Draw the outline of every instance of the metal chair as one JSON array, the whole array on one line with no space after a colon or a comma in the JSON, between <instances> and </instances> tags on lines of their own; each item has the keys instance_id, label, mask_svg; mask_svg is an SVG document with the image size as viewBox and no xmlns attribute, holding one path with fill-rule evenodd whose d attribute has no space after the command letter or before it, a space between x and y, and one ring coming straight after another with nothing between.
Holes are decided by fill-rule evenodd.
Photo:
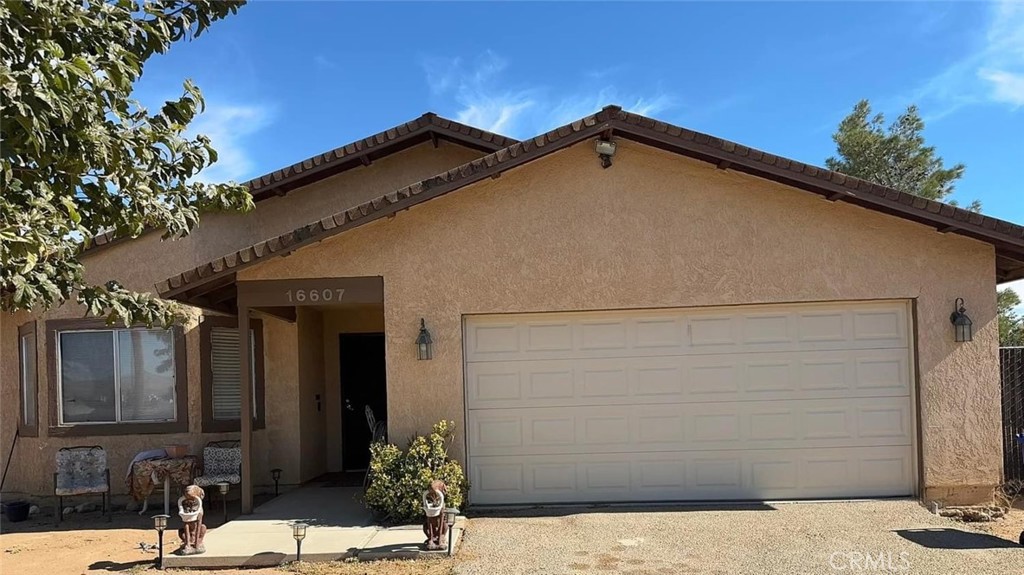
<instances>
[{"instance_id":1,"label":"metal chair","mask_svg":"<svg viewBox=\"0 0 1024 575\"><path fill-rule=\"evenodd\" d=\"M371 445L380 442L387 442L388 437L387 432L387 424L385 419L380 421L377 421L371 429L372 432ZM371 473L372 466L368 466L364 476L363 487L364 492L368 489L369 485L372 480ZM369 412L369 407L366 408Z\"/></svg>"},{"instance_id":2,"label":"metal chair","mask_svg":"<svg viewBox=\"0 0 1024 575\"><path fill-rule=\"evenodd\" d=\"M376 425L376 420L375 415L371 407L367 404L364 408L364 411L371 434L374 432Z\"/></svg>"},{"instance_id":3,"label":"metal chair","mask_svg":"<svg viewBox=\"0 0 1024 575\"><path fill-rule=\"evenodd\" d=\"M54 493L57 498L57 522L63 521L63 497L93 494L102 494L102 512L110 522L111 517L108 513L108 499L110 491L110 477L105 450L100 446L77 446L58 449L55 458Z\"/></svg>"}]
</instances>

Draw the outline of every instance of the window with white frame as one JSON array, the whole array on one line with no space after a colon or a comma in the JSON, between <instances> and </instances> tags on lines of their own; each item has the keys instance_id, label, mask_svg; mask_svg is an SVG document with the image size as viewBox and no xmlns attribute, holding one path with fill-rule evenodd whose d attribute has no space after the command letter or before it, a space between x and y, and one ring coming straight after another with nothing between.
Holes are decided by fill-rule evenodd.
<instances>
[{"instance_id":1,"label":"window with white frame","mask_svg":"<svg viewBox=\"0 0 1024 575\"><path fill-rule=\"evenodd\" d=\"M174 422L177 418L175 338L172 330L135 328L131 329L98 329L57 331L56 359L59 400L59 423L63 425L162 422Z\"/></svg>"}]
</instances>

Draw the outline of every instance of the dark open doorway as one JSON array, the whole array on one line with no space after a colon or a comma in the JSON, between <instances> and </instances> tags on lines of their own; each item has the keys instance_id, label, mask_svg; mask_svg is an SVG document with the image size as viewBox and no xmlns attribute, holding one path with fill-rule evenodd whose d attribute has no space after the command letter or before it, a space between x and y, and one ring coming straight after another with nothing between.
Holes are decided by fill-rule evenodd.
<instances>
[{"instance_id":1,"label":"dark open doorway","mask_svg":"<svg viewBox=\"0 0 1024 575\"><path fill-rule=\"evenodd\" d=\"M385 420L387 415L385 345L383 333L339 334L339 345L341 398L342 464L345 471L367 469L369 462L369 447L372 435L365 412L367 405L371 408L377 421Z\"/></svg>"}]
</instances>

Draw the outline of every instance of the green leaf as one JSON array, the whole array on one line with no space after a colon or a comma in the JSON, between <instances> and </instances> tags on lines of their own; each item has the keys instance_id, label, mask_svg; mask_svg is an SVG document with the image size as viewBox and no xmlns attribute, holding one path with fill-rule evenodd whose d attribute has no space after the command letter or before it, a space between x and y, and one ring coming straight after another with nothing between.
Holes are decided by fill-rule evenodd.
<instances>
[{"instance_id":1,"label":"green leaf","mask_svg":"<svg viewBox=\"0 0 1024 575\"><path fill-rule=\"evenodd\" d=\"M207 138L182 136L202 103L201 91L189 81L167 117L147 112L130 97L147 59L179 40L186 41L238 9L244 2L213 0L78 2L43 0L32 2L0 2L0 35L3 45L0 67L0 95L3 99L3 144L0 148L0 220L1 296L2 312L41 311L75 300L91 315L122 323L170 324L180 316L178 306L113 284L104 288L86 283L80 255L91 234L98 230L116 230L125 236L136 236L151 228L161 228L179 237L192 231L201 213L213 209L249 209L253 201L244 188L233 184L195 186L183 183L212 163Z\"/></svg>"}]
</instances>

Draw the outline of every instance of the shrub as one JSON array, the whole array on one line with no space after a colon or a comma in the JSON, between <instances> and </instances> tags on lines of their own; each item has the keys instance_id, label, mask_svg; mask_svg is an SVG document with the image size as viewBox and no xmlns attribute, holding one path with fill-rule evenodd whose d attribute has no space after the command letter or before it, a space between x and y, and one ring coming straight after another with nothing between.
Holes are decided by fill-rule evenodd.
<instances>
[{"instance_id":1,"label":"shrub","mask_svg":"<svg viewBox=\"0 0 1024 575\"><path fill-rule=\"evenodd\" d=\"M431 435L413 437L404 453L397 445L380 442L371 445L370 482L365 495L366 504L381 520L392 522L417 522L423 518L422 493L433 479L443 480L447 486L446 507L461 507L468 491L468 483L460 464L448 456L447 448L454 435L454 421L442 421L434 425Z\"/></svg>"}]
</instances>

